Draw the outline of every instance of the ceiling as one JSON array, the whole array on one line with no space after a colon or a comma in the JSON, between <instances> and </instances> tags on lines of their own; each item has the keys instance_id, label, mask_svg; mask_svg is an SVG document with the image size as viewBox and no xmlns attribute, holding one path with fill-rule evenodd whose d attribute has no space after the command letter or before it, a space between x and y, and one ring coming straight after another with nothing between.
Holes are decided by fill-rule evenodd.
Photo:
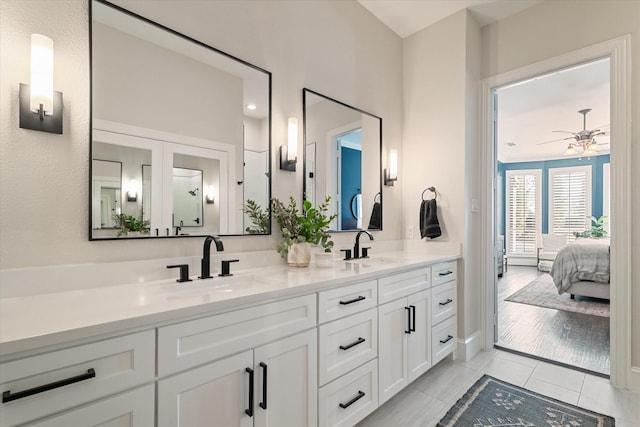
<instances>
[{"instance_id":1,"label":"ceiling","mask_svg":"<svg viewBox=\"0 0 640 427\"><path fill-rule=\"evenodd\" d=\"M498 90L497 151L498 160L506 163L565 158L563 154L570 140L558 141L542 145L538 143L569 137L569 133L559 133L554 131L578 132L583 129L583 117L577 110L592 109L587 115L586 128L608 130L610 121L609 80L609 61L605 60L536 78ZM481 26L496 22L544 1L542 0L357 0L367 9L403 39L462 9L468 8ZM598 144L609 143L609 135L597 137ZM598 152L605 154L609 152L609 145L603 145Z\"/></svg>"}]
</instances>

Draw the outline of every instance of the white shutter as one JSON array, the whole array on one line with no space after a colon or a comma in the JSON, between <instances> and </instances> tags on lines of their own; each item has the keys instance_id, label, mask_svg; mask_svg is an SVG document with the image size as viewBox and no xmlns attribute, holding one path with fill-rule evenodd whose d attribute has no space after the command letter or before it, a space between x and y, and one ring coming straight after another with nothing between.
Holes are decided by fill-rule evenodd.
<instances>
[{"instance_id":1,"label":"white shutter","mask_svg":"<svg viewBox=\"0 0 640 427\"><path fill-rule=\"evenodd\" d=\"M541 227L540 189L541 185L541 170L507 170L506 175L507 180L506 191L506 216L507 256L527 256L536 257L537 237L540 233Z\"/></svg>"},{"instance_id":2,"label":"white shutter","mask_svg":"<svg viewBox=\"0 0 640 427\"><path fill-rule=\"evenodd\" d=\"M549 198L549 230L551 234L567 236L569 240L574 240L574 232L580 232L590 227L591 205L591 166L579 166L564 168L554 168L549 170L549 181L550 185Z\"/></svg>"}]
</instances>

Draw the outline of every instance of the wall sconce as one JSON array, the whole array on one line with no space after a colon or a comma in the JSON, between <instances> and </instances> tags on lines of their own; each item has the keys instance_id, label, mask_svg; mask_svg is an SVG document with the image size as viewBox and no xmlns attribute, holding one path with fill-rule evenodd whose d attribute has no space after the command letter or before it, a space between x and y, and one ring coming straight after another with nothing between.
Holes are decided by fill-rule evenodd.
<instances>
[{"instance_id":1,"label":"wall sconce","mask_svg":"<svg viewBox=\"0 0 640 427\"><path fill-rule=\"evenodd\" d=\"M42 131L51 133L62 134L62 112L63 108L62 99L62 93L53 90L53 40L41 34L31 34L31 65L30 85L20 83L19 98L19 128Z\"/></svg>"},{"instance_id":2,"label":"wall sconce","mask_svg":"<svg viewBox=\"0 0 640 427\"><path fill-rule=\"evenodd\" d=\"M135 180L131 180L129 185L129 189L127 191L127 201L130 202L136 202L137 200L137 181Z\"/></svg>"},{"instance_id":3,"label":"wall sconce","mask_svg":"<svg viewBox=\"0 0 640 427\"><path fill-rule=\"evenodd\" d=\"M283 170L295 172L296 171L297 155L297 151L298 123L296 118L288 118L288 145L280 145L280 169Z\"/></svg>"},{"instance_id":4,"label":"wall sconce","mask_svg":"<svg viewBox=\"0 0 640 427\"><path fill-rule=\"evenodd\" d=\"M205 199L207 204L214 204L214 190L213 186L209 186L208 189Z\"/></svg>"},{"instance_id":5,"label":"wall sconce","mask_svg":"<svg viewBox=\"0 0 640 427\"><path fill-rule=\"evenodd\" d=\"M397 181L398 160L397 151L398 150L392 149L389 154L389 167L384 169L384 184L387 186L393 186L395 181Z\"/></svg>"}]
</instances>

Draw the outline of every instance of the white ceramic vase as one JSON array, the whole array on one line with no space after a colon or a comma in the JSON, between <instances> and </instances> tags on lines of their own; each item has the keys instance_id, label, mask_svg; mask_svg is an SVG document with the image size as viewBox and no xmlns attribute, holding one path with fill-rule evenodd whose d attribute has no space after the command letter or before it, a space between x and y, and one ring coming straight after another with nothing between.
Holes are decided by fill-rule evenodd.
<instances>
[{"instance_id":1,"label":"white ceramic vase","mask_svg":"<svg viewBox=\"0 0 640 427\"><path fill-rule=\"evenodd\" d=\"M333 253L329 252L316 252L314 253L315 263L318 268L329 268L333 266Z\"/></svg>"},{"instance_id":2,"label":"white ceramic vase","mask_svg":"<svg viewBox=\"0 0 640 427\"><path fill-rule=\"evenodd\" d=\"M304 242L302 243L295 243L291 245L288 251L287 256L287 261L290 266L295 267L306 267L310 264L311 258L311 247L309 243Z\"/></svg>"}]
</instances>

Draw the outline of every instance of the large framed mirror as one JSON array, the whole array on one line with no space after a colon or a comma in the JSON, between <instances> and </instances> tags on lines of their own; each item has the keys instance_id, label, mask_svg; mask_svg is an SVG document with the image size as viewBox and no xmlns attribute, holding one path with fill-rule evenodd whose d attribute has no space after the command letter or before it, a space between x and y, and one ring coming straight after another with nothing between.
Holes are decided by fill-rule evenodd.
<instances>
[{"instance_id":1,"label":"large framed mirror","mask_svg":"<svg viewBox=\"0 0 640 427\"><path fill-rule=\"evenodd\" d=\"M382 139L382 119L372 114L306 88L303 91L304 136L304 171L303 198L315 205L323 203L327 196L331 196L330 213L338 215L331 225L331 231L374 230L382 230L382 178L381 161Z\"/></svg>"},{"instance_id":2,"label":"large framed mirror","mask_svg":"<svg viewBox=\"0 0 640 427\"><path fill-rule=\"evenodd\" d=\"M90 0L91 74L91 145L90 240L181 236L271 234L268 227L257 228L245 210L250 199L268 215L271 192L271 73L169 28L103 0Z\"/></svg>"}]
</instances>

